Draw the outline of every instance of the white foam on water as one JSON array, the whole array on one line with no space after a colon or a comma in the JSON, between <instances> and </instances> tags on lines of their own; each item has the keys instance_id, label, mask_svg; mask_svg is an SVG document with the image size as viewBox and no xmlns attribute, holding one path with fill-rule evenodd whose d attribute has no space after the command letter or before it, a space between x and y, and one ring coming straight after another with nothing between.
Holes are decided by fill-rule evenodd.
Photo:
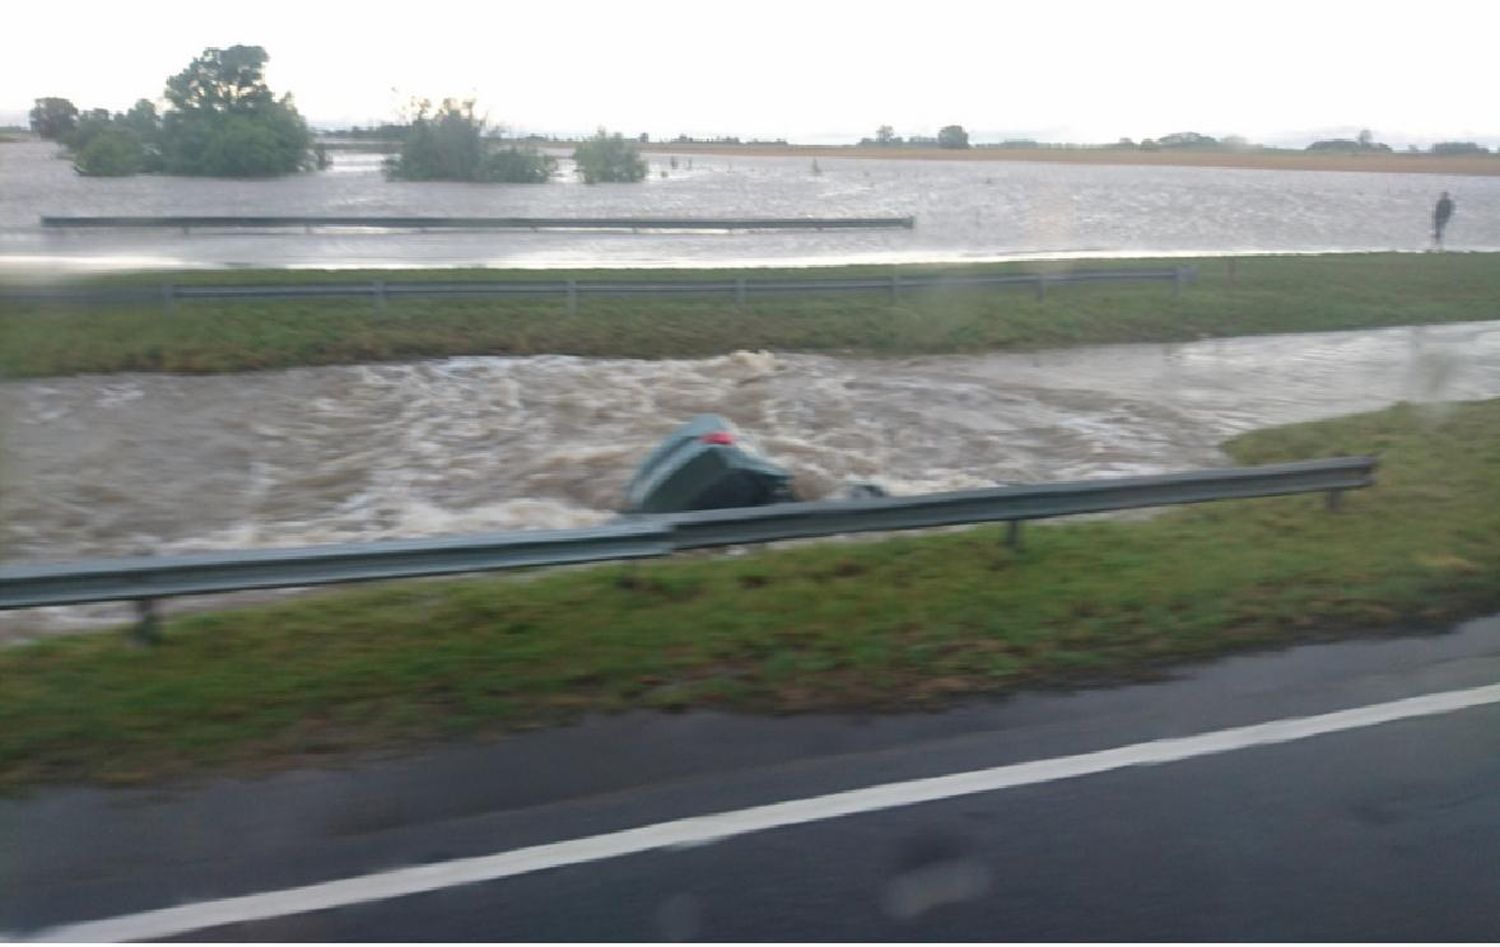
<instances>
[{"instance_id":1,"label":"white foam on water","mask_svg":"<svg viewBox=\"0 0 1500 947\"><path fill-rule=\"evenodd\" d=\"M0 454L7 462L0 498L0 558L14 562L316 544L499 530L567 528L602 522L614 515L633 470L661 437L701 411L725 414L763 453L790 468L799 496L835 496L849 481L873 481L896 495L1197 468L1226 462L1217 445L1251 428L1373 409L1401 400L1436 401L1500 396L1500 322L1471 324L1009 354L876 360L742 351L710 359L467 358L219 376L124 375L0 383ZM97 624L93 608L0 616L0 631Z\"/></svg>"}]
</instances>

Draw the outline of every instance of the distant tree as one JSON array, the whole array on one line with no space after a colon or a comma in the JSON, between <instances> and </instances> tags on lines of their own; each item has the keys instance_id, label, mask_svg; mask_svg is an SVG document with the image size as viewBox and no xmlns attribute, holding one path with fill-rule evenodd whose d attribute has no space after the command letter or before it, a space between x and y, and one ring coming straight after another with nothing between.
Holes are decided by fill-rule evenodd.
<instances>
[{"instance_id":1,"label":"distant tree","mask_svg":"<svg viewBox=\"0 0 1500 947\"><path fill-rule=\"evenodd\" d=\"M635 145L627 141L618 133L611 135L601 127L594 136L580 143L575 149L573 157L577 165L577 172L587 184L610 182L636 182L644 179L648 170L646 161L641 157Z\"/></svg>"},{"instance_id":2,"label":"distant tree","mask_svg":"<svg viewBox=\"0 0 1500 947\"><path fill-rule=\"evenodd\" d=\"M56 138L70 150L77 173L92 176L120 176L159 169L160 162L158 146L159 126L154 105L143 98L127 112L113 115L106 109L96 108L80 112L68 104L74 113L71 128Z\"/></svg>"},{"instance_id":3,"label":"distant tree","mask_svg":"<svg viewBox=\"0 0 1500 947\"><path fill-rule=\"evenodd\" d=\"M152 140L160 131L160 118L154 104L149 100L142 98L135 103L130 110L117 116L115 120L124 127L133 132L144 141Z\"/></svg>"},{"instance_id":4,"label":"distant tree","mask_svg":"<svg viewBox=\"0 0 1500 947\"><path fill-rule=\"evenodd\" d=\"M1165 149L1203 149L1216 147L1219 143L1213 137L1190 131L1169 134L1161 137L1157 142L1159 147Z\"/></svg>"},{"instance_id":5,"label":"distant tree","mask_svg":"<svg viewBox=\"0 0 1500 947\"><path fill-rule=\"evenodd\" d=\"M1489 150L1472 141L1449 141L1436 143L1431 146L1430 152L1434 155L1455 155L1478 154L1489 154Z\"/></svg>"},{"instance_id":6,"label":"distant tree","mask_svg":"<svg viewBox=\"0 0 1500 947\"><path fill-rule=\"evenodd\" d=\"M114 115L110 128L121 130L133 136L140 149L140 170L150 172L162 170L161 139L161 120L153 103L146 99L139 99L128 111Z\"/></svg>"},{"instance_id":7,"label":"distant tree","mask_svg":"<svg viewBox=\"0 0 1500 947\"><path fill-rule=\"evenodd\" d=\"M486 157L482 166L483 172L482 180L490 182L511 183L545 183L556 173L556 158L542 154L535 149L512 146L492 150Z\"/></svg>"},{"instance_id":8,"label":"distant tree","mask_svg":"<svg viewBox=\"0 0 1500 947\"><path fill-rule=\"evenodd\" d=\"M1358 146L1362 150L1368 150L1372 147L1373 141L1373 134L1370 129L1362 129L1358 134L1356 141Z\"/></svg>"},{"instance_id":9,"label":"distant tree","mask_svg":"<svg viewBox=\"0 0 1500 947\"><path fill-rule=\"evenodd\" d=\"M918 143L923 140L916 137L905 139L896 135L892 126L888 125L881 125L877 130L874 138L861 138L859 142L860 146L893 147ZM927 139L935 144L937 139Z\"/></svg>"},{"instance_id":10,"label":"distant tree","mask_svg":"<svg viewBox=\"0 0 1500 947\"><path fill-rule=\"evenodd\" d=\"M433 111L430 100L420 100L414 104L416 111L398 155L386 162L386 172L390 178L417 181L443 180L494 183L543 183L550 179L556 168L556 160L530 147L498 147L499 142L487 134L489 127L486 119L475 115L475 100L459 101L449 98Z\"/></svg>"},{"instance_id":11,"label":"distant tree","mask_svg":"<svg viewBox=\"0 0 1500 947\"><path fill-rule=\"evenodd\" d=\"M99 130L75 156L74 167L79 174L87 176L126 176L136 174L147 168L147 154L142 141L133 131L118 125L112 125Z\"/></svg>"},{"instance_id":12,"label":"distant tree","mask_svg":"<svg viewBox=\"0 0 1500 947\"><path fill-rule=\"evenodd\" d=\"M218 113L254 113L273 103L275 98L264 82L263 71L269 57L263 47L236 45L226 49L208 48L179 73L167 80L165 95L173 107L184 112L203 111Z\"/></svg>"},{"instance_id":13,"label":"distant tree","mask_svg":"<svg viewBox=\"0 0 1500 947\"><path fill-rule=\"evenodd\" d=\"M939 147L947 149L965 149L970 146L968 134L961 125L949 125L940 129L937 138Z\"/></svg>"},{"instance_id":14,"label":"distant tree","mask_svg":"<svg viewBox=\"0 0 1500 947\"><path fill-rule=\"evenodd\" d=\"M645 132L640 132L638 138L638 142L641 144L645 144L649 143L649 134Z\"/></svg>"},{"instance_id":15,"label":"distant tree","mask_svg":"<svg viewBox=\"0 0 1500 947\"><path fill-rule=\"evenodd\" d=\"M29 112L29 122L31 130L43 139L54 140L64 140L76 127L79 111L69 99L57 97L36 98L34 107Z\"/></svg>"},{"instance_id":16,"label":"distant tree","mask_svg":"<svg viewBox=\"0 0 1500 947\"><path fill-rule=\"evenodd\" d=\"M1135 142L1129 137L1122 137L1117 141L1113 147L1120 149L1135 149L1137 146Z\"/></svg>"},{"instance_id":17,"label":"distant tree","mask_svg":"<svg viewBox=\"0 0 1500 947\"><path fill-rule=\"evenodd\" d=\"M324 133L326 137L335 138L345 138L357 140L399 141L405 137L409 130L409 124L384 123L380 125L367 128L356 126L347 129L329 130Z\"/></svg>"},{"instance_id":18,"label":"distant tree","mask_svg":"<svg viewBox=\"0 0 1500 947\"><path fill-rule=\"evenodd\" d=\"M107 109L96 108L81 112L72 130L59 140L76 154L88 146L94 138L110 127L112 119Z\"/></svg>"},{"instance_id":19,"label":"distant tree","mask_svg":"<svg viewBox=\"0 0 1500 947\"><path fill-rule=\"evenodd\" d=\"M245 178L270 177L305 168L306 152L299 148L293 153L291 144L296 135L295 128L285 127L291 123L258 121L246 115L232 114L216 121L209 136L202 139L178 139L190 142L192 147L180 150L176 156L178 164L167 164L168 169L176 173Z\"/></svg>"},{"instance_id":20,"label":"distant tree","mask_svg":"<svg viewBox=\"0 0 1500 947\"><path fill-rule=\"evenodd\" d=\"M311 133L288 94L277 99L262 79L268 56L262 47L237 45L225 49L209 48L166 83L165 96L171 106L161 120L160 146L162 168L172 174L236 177L272 177L314 167Z\"/></svg>"},{"instance_id":21,"label":"distant tree","mask_svg":"<svg viewBox=\"0 0 1500 947\"><path fill-rule=\"evenodd\" d=\"M79 113L67 99L38 99L31 119L39 134L60 140L73 151L74 166L81 175L120 175L160 169L176 174L240 177L266 177L303 169L314 164L311 134L289 95L276 99L262 77L268 56L260 46L232 46L227 49L207 49L178 74L167 79L165 95L171 108L162 116L150 100L141 98L126 112L112 116L106 108Z\"/></svg>"},{"instance_id":22,"label":"distant tree","mask_svg":"<svg viewBox=\"0 0 1500 947\"><path fill-rule=\"evenodd\" d=\"M1353 154L1366 153L1388 153L1392 151L1391 147L1387 144L1374 142L1362 136L1357 139L1328 139L1315 141L1306 147L1306 151Z\"/></svg>"}]
</instances>

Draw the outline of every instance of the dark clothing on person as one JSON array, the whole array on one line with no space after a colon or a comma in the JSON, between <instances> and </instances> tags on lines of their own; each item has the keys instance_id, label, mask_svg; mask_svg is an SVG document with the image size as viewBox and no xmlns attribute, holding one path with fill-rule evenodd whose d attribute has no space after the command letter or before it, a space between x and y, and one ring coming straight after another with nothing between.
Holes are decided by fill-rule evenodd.
<instances>
[{"instance_id":1,"label":"dark clothing on person","mask_svg":"<svg viewBox=\"0 0 1500 947\"><path fill-rule=\"evenodd\" d=\"M1444 231L1454 211L1454 203L1445 191L1438 201L1434 211L1434 239L1437 244L1442 245Z\"/></svg>"}]
</instances>

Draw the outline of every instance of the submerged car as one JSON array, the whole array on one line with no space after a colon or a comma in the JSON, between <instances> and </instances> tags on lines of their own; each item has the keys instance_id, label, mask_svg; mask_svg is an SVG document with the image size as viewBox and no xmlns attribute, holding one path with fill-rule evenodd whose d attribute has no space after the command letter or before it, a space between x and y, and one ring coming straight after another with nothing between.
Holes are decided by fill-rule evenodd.
<instances>
[{"instance_id":1,"label":"submerged car","mask_svg":"<svg viewBox=\"0 0 1500 947\"><path fill-rule=\"evenodd\" d=\"M800 500L793 492L791 472L764 456L751 440L737 430L728 420L717 414L699 414L673 431L643 462L626 489L625 514L655 514L761 506ZM862 481L845 483L841 498L852 499L887 496L885 489L875 483Z\"/></svg>"},{"instance_id":2,"label":"submerged car","mask_svg":"<svg viewBox=\"0 0 1500 947\"><path fill-rule=\"evenodd\" d=\"M662 513L758 506L794 500L790 472L766 458L723 416L702 413L676 429L646 458L627 487L625 513Z\"/></svg>"}]
</instances>

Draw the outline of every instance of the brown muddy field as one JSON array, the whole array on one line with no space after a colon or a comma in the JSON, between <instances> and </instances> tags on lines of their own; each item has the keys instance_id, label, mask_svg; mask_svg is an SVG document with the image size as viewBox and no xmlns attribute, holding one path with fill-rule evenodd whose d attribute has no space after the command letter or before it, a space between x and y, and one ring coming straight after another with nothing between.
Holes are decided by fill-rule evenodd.
<instances>
[{"instance_id":1,"label":"brown muddy field","mask_svg":"<svg viewBox=\"0 0 1500 947\"><path fill-rule=\"evenodd\" d=\"M643 151L655 153L761 156L800 156L818 158L855 158L982 161L1009 161L1102 165L1210 167L1279 170L1337 171L1500 176L1500 155L1442 156L1398 153L1361 155L1318 154L1292 151L1248 152L1137 151L1108 148L1045 147L1037 148L977 148L965 149L792 145L725 145L654 143L641 146Z\"/></svg>"}]
</instances>

